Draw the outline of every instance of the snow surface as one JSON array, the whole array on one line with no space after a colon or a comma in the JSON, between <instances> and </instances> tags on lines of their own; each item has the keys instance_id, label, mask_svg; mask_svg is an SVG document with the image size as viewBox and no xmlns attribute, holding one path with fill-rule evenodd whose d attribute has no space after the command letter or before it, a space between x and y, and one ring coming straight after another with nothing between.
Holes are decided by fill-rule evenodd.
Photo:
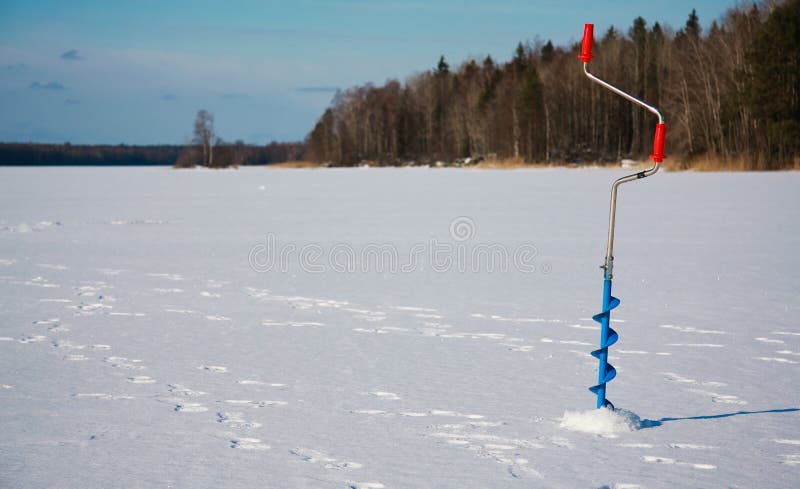
<instances>
[{"instance_id":1,"label":"snow surface","mask_svg":"<svg viewBox=\"0 0 800 489\"><path fill-rule=\"evenodd\" d=\"M800 173L663 174L622 186L619 203L614 293L623 302L611 315L621 340L609 350L619 376L608 385L609 399L630 415L593 411L597 361L589 355L600 335L591 316L599 311L609 189L619 172L602 170L540 170L494 171L409 169L178 171L160 168L0 168L0 488L208 487L333 488L526 488L799 487L800 465ZM535 271L437 271L424 261L408 271L303 271L295 253L284 270L258 272L249 265L250 252L273 235L279 246L316 244L322 251L344 243L357 250L374 243L408 251L417 243L535 245Z\"/></svg>"}]
</instances>

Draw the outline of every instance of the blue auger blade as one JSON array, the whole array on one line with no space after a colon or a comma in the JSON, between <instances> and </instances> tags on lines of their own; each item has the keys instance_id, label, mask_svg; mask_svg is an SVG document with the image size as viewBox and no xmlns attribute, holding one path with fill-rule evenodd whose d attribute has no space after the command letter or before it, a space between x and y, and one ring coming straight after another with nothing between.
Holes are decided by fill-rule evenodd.
<instances>
[{"instance_id":1,"label":"blue auger blade","mask_svg":"<svg viewBox=\"0 0 800 489\"><path fill-rule=\"evenodd\" d=\"M610 316L610 311L614 309L620 305L620 301L618 298L611 296L610 299L609 307L602 312L593 316L592 319L598 322L602 323L602 318Z\"/></svg>"},{"instance_id":2,"label":"blue auger blade","mask_svg":"<svg viewBox=\"0 0 800 489\"><path fill-rule=\"evenodd\" d=\"M618 333L614 329L609 328L607 338L604 344L601 344L600 348L591 352L591 355L599 359L601 353L607 352L607 349L618 341L619 337Z\"/></svg>"},{"instance_id":3,"label":"blue auger blade","mask_svg":"<svg viewBox=\"0 0 800 489\"><path fill-rule=\"evenodd\" d=\"M617 342L619 338L618 333L609 326L610 320L610 311L619 306L620 302L618 298L611 296L611 279L604 280L603 311L593 316L593 320L601 324L601 336L600 347L596 350L592 351L590 354L599 360L598 374L598 383L588 389L597 396L597 407L614 406L605 398L606 390L606 384L616 377L616 369L608 363L608 348Z\"/></svg>"},{"instance_id":4,"label":"blue auger blade","mask_svg":"<svg viewBox=\"0 0 800 489\"><path fill-rule=\"evenodd\" d=\"M603 382L589 388L590 391L596 394L602 389L604 389L606 383L612 380L616 377L616 369L612 366L607 364L605 371L605 375L603 377Z\"/></svg>"}]
</instances>

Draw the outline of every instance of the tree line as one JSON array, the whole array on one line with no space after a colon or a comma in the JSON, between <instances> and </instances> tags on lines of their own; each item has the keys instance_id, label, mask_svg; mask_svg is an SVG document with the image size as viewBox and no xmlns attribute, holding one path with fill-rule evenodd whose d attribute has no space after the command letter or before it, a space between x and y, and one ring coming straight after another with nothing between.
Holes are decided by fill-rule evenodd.
<instances>
[{"instance_id":1,"label":"tree line","mask_svg":"<svg viewBox=\"0 0 800 489\"><path fill-rule=\"evenodd\" d=\"M0 143L0 165L47 166L188 166L203 165L202 154L195 146L171 145L77 145L68 143L60 144L25 143ZM218 141L214 148L214 163L211 167L222 167L244 165L263 165L303 159L305 145L300 142L279 143L274 141L266 145L252 145L239 141L232 143Z\"/></svg>"},{"instance_id":2,"label":"tree line","mask_svg":"<svg viewBox=\"0 0 800 489\"><path fill-rule=\"evenodd\" d=\"M173 165L184 147L175 145L150 145L146 146L116 145L74 145L69 143L61 144L17 143L0 143L0 165L121 165Z\"/></svg>"},{"instance_id":3,"label":"tree line","mask_svg":"<svg viewBox=\"0 0 800 489\"><path fill-rule=\"evenodd\" d=\"M558 47L549 42L519 43L510 62L499 63L490 57L466 60L454 71L442 55L435 68L412 76L404 83L391 79L381 86L367 84L339 92L306 139L308 159L349 166L365 160L386 164L429 163L478 156L515 159L529 163L550 162L618 161L623 158L645 159L651 151L655 120L649 113L587 81L577 58L580 46ZM637 17L625 34L612 27L595 40L594 59L589 66L599 76L662 109L667 121L667 152L685 167L699 161L715 161L724 167L765 170L800 167L800 0L768 0L732 8L705 32L694 9L679 30Z\"/></svg>"}]
</instances>

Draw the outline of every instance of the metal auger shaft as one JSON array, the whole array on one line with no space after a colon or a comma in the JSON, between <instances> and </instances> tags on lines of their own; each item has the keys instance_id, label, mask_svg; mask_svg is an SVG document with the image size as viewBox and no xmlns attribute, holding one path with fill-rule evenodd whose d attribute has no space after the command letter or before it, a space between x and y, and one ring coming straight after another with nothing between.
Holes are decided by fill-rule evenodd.
<instances>
[{"instance_id":1,"label":"metal auger shaft","mask_svg":"<svg viewBox=\"0 0 800 489\"><path fill-rule=\"evenodd\" d=\"M658 119L655 130L653 153L650 156L654 162L651 168L618 179L612 184L610 204L607 247L604 263L601 267L604 272L604 282L602 311L592 318L601 325L600 347L590 354L599 359L598 376L598 383L588 389L597 396L597 408L609 407L613 409L613 404L606 399L606 391L607 383L616 377L616 370L608 361L608 348L617 342L619 338L619 334L610 327L610 312L620 305L620 300L611 295L613 275L613 252L616 206L618 188L621 184L647 177L655 174L664 158L665 125L663 116L658 109L638 99L590 73L587 65L593 57L591 53L593 40L593 24L585 24L581 53L579 57L583 63L584 74L592 81L653 113Z\"/></svg>"}]
</instances>

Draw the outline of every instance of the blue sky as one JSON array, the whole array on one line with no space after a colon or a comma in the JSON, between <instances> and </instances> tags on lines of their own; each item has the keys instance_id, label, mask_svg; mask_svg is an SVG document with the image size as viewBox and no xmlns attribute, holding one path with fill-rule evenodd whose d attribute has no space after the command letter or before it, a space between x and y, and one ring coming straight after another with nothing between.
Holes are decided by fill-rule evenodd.
<instances>
[{"instance_id":1,"label":"blue sky","mask_svg":"<svg viewBox=\"0 0 800 489\"><path fill-rule=\"evenodd\" d=\"M680 28L693 7L705 26L722 15L734 0L608 1L477 1L357 0L227 1L137 1L131 2L1 0L0 15L0 141L17 141L128 144L185 143L190 137L192 122L198 108L214 113L217 131L224 139L263 143L273 140L300 140L307 134L337 89L371 81L379 84L390 78L406 79L410 74L432 68L442 53L453 66L470 57L490 56L507 61L518 41L539 39L561 45L579 40L584 22L593 22L600 33L612 25L625 32L636 15Z\"/></svg>"}]
</instances>

